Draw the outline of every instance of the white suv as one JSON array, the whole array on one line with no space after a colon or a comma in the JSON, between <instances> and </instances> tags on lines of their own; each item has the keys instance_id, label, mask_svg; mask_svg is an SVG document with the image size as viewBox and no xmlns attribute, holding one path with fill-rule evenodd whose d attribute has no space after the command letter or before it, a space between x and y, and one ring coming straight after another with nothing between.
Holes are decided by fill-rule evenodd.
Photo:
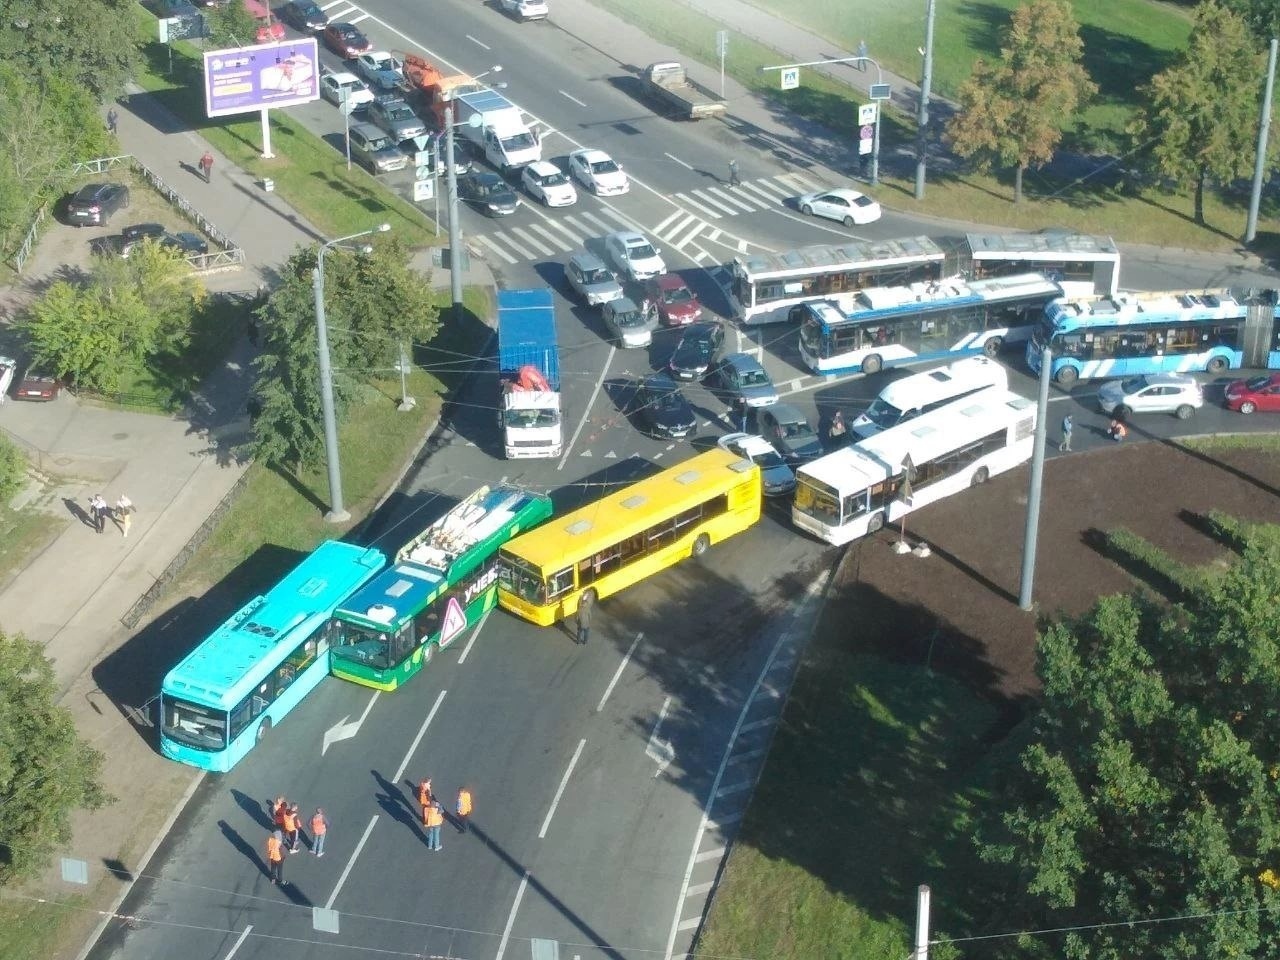
<instances>
[{"instance_id":1,"label":"white suv","mask_svg":"<svg viewBox=\"0 0 1280 960\"><path fill-rule=\"evenodd\" d=\"M1131 413L1173 413L1180 419L1189 419L1204 403L1201 387L1192 377L1174 374L1152 374L1104 384L1098 391L1099 406L1103 412L1123 420Z\"/></svg>"}]
</instances>

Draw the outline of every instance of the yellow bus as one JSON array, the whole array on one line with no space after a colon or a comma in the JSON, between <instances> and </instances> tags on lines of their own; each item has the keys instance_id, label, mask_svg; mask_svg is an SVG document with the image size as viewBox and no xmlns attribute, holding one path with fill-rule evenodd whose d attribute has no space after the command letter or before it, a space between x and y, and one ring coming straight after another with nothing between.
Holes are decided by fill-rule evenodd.
<instances>
[{"instance_id":1,"label":"yellow bus","mask_svg":"<svg viewBox=\"0 0 1280 960\"><path fill-rule=\"evenodd\" d=\"M507 542L500 550L498 564L498 604L507 610L543 627L576 613L581 596L589 591L598 599L609 596L689 556L700 557L712 544L750 528L761 516L762 485L760 468L751 462L717 448L614 492Z\"/></svg>"}]
</instances>

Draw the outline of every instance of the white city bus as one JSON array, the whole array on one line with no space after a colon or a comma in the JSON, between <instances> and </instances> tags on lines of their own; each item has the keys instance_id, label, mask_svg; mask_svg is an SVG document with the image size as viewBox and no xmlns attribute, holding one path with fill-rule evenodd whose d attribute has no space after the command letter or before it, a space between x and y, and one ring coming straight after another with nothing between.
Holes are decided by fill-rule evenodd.
<instances>
[{"instance_id":1,"label":"white city bus","mask_svg":"<svg viewBox=\"0 0 1280 960\"><path fill-rule=\"evenodd\" d=\"M1036 403L1009 391L992 389L965 398L818 459L799 469L792 513L794 525L832 544L841 545L870 533L922 507L973 486L1031 459L1036 421ZM913 470L909 498L904 497L904 465L909 457Z\"/></svg>"},{"instance_id":2,"label":"white city bus","mask_svg":"<svg viewBox=\"0 0 1280 960\"><path fill-rule=\"evenodd\" d=\"M1049 275L1059 283L1065 296L1115 295L1118 288L1121 254L1112 238L1074 234L1051 230L1032 234L967 234L966 239L969 262L964 265L964 274L971 279L978 280L1034 271Z\"/></svg>"}]
</instances>

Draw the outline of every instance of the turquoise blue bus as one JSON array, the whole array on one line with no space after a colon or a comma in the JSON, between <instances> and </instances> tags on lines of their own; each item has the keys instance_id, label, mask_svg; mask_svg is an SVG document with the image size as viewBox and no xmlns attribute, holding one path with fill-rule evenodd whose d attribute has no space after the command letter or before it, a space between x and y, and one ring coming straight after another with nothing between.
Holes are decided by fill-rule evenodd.
<instances>
[{"instance_id":1,"label":"turquoise blue bus","mask_svg":"<svg viewBox=\"0 0 1280 960\"><path fill-rule=\"evenodd\" d=\"M162 684L160 706L160 746L165 757L207 770L226 773L312 690L329 671L328 642L325 630L334 610L342 600L377 574L387 563L386 555L378 550L330 540L320 546L266 594L247 603L168 673Z\"/></svg>"},{"instance_id":2,"label":"turquoise blue bus","mask_svg":"<svg viewBox=\"0 0 1280 960\"><path fill-rule=\"evenodd\" d=\"M1207 372L1213 374L1244 366L1272 368L1280 364L1280 350L1276 350L1280 316L1276 290L1237 292L1224 290L1147 293L1121 293L1116 295L1057 299L1048 305L1026 348L1026 362L1033 373L1040 374L1042 349L1048 345L1052 352L1051 378L1064 389L1081 380L1163 373Z\"/></svg>"}]
</instances>

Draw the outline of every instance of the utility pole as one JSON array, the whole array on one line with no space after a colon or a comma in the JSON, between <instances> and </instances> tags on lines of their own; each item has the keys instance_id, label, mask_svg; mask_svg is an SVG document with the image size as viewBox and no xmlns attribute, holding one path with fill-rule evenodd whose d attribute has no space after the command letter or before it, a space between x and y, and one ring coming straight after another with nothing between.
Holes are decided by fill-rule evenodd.
<instances>
[{"instance_id":1,"label":"utility pole","mask_svg":"<svg viewBox=\"0 0 1280 960\"><path fill-rule=\"evenodd\" d=\"M914 195L916 200L923 200L925 193L926 169L929 114L929 103L931 83L935 13L935 0L927 0L925 45L922 50L923 63L918 116L917 164Z\"/></svg>"},{"instance_id":2,"label":"utility pole","mask_svg":"<svg viewBox=\"0 0 1280 960\"><path fill-rule=\"evenodd\" d=\"M463 315L462 273L465 256L461 248L462 236L458 207L454 138L454 117L452 104L445 106L444 121L446 132L446 169L448 196L448 217L450 264L450 278L454 322L461 322Z\"/></svg>"},{"instance_id":3,"label":"utility pole","mask_svg":"<svg viewBox=\"0 0 1280 960\"><path fill-rule=\"evenodd\" d=\"M1042 349L1036 425L1024 537L1024 547L1019 598L1019 608L1029 611L1033 605L1033 589L1037 546L1048 416L1048 398L1051 375L1052 351L1047 345Z\"/></svg>"},{"instance_id":4,"label":"utility pole","mask_svg":"<svg viewBox=\"0 0 1280 960\"><path fill-rule=\"evenodd\" d=\"M1256 238L1257 224L1267 151L1272 98L1277 61L1277 52L1278 40L1274 38L1270 41L1268 69L1260 118L1254 174L1244 242L1251 243Z\"/></svg>"},{"instance_id":5,"label":"utility pole","mask_svg":"<svg viewBox=\"0 0 1280 960\"><path fill-rule=\"evenodd\" d=\"M917 921L915 935L915 947L910 960L928 960L931 888L922 884L917 887Z\"/></svg>"}]
</instances>

